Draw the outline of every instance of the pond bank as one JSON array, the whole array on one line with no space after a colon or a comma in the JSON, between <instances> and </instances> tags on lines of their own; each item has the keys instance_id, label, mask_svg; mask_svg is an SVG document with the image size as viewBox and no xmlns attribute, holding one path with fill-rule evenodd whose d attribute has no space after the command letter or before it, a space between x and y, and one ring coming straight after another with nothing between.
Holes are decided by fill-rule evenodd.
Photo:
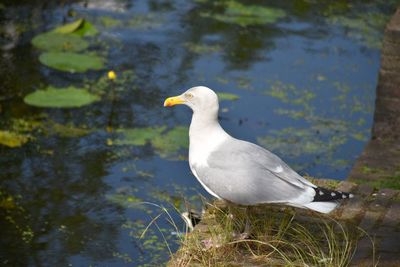
<instances>
[{"instance_id":1,"label":"pond bank","mask_svg":"<svg viewBox=\"0 0 400 267\"><path fill-rule=\"evenodd\" d=\"M400 90L400 8L396 13L386 27L383 45L372 134L372 138L354 166L348 178L350 182L340 182L329 180L317 180L317 184L355 193L356 197L340 206L330 217L339 222L334 228L333 232L340 235L342 231L355 234L354 236L344 234L343 238L349 237L349 246L353 246L355 250L352 258L346 254L354 251L344 251L337 246L338 254L328 254L332 256L341 257L341 263L334 262L328 257L317 260L317 264L327 266L373 266L377 263L381 266L400 266L400 246L398 242L400 238L400 174ZM227 217L232 216L230 208L216 202L205 212L204 219L184 241L180 249L169 262L169 266L275 266L287 265L293 255L297 253L293 251L286 255L280 249L273 236L266 237L262 240L252 237L260 233L251 232L251 240L238 240L234 232L227 235L220 229L228 229L223 225L230 222L215 219L221 210L228 211L224 213ZM284 213L281 208L264 207L251 210L258 215L254 218L270 218L284 220L282 213L291 214L295 224L309 229L311 234L316 232L313 226L321 217L309 211L288 209ZM281 235L278 229L278 243L283 242L286 231ZM302 264L307 263L307 259L295 257L296 262ZM259 229L256 221L252 221L252 229ZM262 246L267 246L270 250L263 250ZM356 233L361 228L361 233ZM303 249L309 249L306 245Z\"/></svg>"},{"instance_id":2,"label":"pond bank","mask_svg":"<svg viewBox=\"0 0 400 267\"><path fill-rule=\"evenodd\" d=\"M217 201L208 208L201 223L195 227L194 231L187 236L180 249L171 260L168 266L278 266L294 264L313 266L325 260L324 266L373 266L379 262L379 266L399 266L400 247L398 243L400 236L399 226L400 216L400 191L391 189L376 189L366 184L358 185L345 181L339 183L334 180L323 180L319 179L315 181L318 185L353 192L357 196L350 201L346 201L336 210L328 216L322 216L311 211L273 206L266 206L252 207L248 214L251 226L250 240L238 239L236 230L241 229L240 216L233 208ZM288 240L299 245L298 250L304 249L320 258L316 261L299 256L284 245ZM315 251L316 247L310 247L310 242L305 232L314 235L325 235L316 240L323 241L318 249L326 250L323 258ZM230 233L226 233L229 219L220 220L220 212L227 218L231 215L234 227L229 228ZM295 231L295 236L290 235L290 230L280 231L286 227ZM284 222L289 217L291 221L290 226ZM295 229L300 226L301 231ZM328 229L332 229L331 236Z\"/></svg>"},{"instance_id":3,"label":"pond bank","mask_svg":"<svg viewBox=\"0 0 400 267\"><path fill-rule=\"evenodd\" d=\"M384 187L400 189L400 89L400 8L395 14L387 25L384 36L381 58L381 65L378 82L374 118L374 122L372 130L372 138L355 164L348 178L351 181L359 183L366 183L376 187Z\"/></svg>"}]
</instances>

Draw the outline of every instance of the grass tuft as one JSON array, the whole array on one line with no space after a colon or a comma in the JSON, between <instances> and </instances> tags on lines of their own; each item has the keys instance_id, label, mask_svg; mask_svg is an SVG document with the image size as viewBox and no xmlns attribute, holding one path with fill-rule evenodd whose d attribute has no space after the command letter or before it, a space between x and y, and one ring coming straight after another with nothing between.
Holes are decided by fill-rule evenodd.
<instances>
[{"instance_id":1,"label":"grass tuft","mask_svg":"<svg viewBox=\"0 0 400 267\"><path fill-rule=\"evenodd\" d=\"M329 217L306 211L276 207L262 206L245 208L234 206L223 206L216 202L216 204L209 204L201 224L197 226L193 232L189 234L182 235L181 246L177 253L173 255L168 266L230 266L245 265L292 266L348 266L357 246L357 240L366 233L350 224L337 221ZM246 221L251 225L249 235L246 239L240 234L245 230Z\"/></svg>"}]
</instances>

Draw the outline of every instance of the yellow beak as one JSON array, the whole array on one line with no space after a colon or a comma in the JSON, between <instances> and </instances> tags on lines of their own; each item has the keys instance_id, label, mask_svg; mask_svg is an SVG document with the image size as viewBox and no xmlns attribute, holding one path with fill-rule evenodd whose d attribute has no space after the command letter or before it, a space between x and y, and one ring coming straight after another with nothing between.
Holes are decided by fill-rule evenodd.
<instances>
[{"instance_id":1,"label":"yellow beak","mask_svg":"<svg viewBox=\"0 0 400 267\"><path fill-rule=\"evenodd\" d=\"M165 100L164 103L164 107L168 107L173 106L178 104L182 104L186 101L180 96L173 96L175 97L170 97Z\"/></svg>"}]
</instances>

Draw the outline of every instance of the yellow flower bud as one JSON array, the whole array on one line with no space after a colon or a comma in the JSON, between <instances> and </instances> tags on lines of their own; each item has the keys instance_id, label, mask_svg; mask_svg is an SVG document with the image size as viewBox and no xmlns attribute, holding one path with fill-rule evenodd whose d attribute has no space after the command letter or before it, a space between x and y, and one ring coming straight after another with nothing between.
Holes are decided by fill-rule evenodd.
<instances>
[{"instance_id":1,"label":"yellow flower bud","mask_svg":"<svg viewBox=\"0 0 400 267\"><path fill-rule=\"evenodd\" d=\"M113 71L109 71L108 74L108 79L113 80L115 80L117 76L115 72Z\"/></svg>"}]
</instances>

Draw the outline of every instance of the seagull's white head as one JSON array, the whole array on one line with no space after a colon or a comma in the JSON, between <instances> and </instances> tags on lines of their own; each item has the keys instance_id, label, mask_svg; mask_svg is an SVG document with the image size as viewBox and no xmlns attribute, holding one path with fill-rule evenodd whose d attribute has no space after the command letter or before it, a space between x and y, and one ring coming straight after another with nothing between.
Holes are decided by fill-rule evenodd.
<instances>
[{"instance_id":1,"label":"seagull's white head","mask_svg":"<svg viewBox=\"0 0 400 267\"><path fill-rule=\"evenodd\" d=\"M182 94L178 96L172 97L167 98L164 103L165 107L173 106L179 104L183 104L188 106L192 109L194 113L200 112L203 113L207 113L217 115L219 107L217 94L214 91L207 87L201 86L193 87Z\"/></svg>"}]
</instances>

